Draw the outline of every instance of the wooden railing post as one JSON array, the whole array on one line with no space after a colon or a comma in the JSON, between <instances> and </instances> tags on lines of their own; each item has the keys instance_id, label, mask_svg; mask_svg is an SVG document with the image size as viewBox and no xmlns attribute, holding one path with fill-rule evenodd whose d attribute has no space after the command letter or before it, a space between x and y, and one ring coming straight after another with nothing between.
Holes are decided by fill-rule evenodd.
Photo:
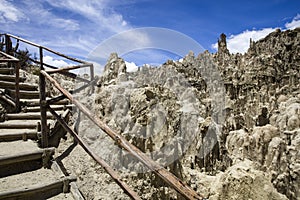
<instances>
[{"instance_id":1,"label":"wooden railing post","mask_svg":"<svg viewBox=\"0 0 300 200\"><path fill-rule=\"evenodd\" d=\"M43 148L47 148L48 146L48 136L47 117L47 110L46 91L46 81L44 76L41 72L39 75L39 84L40 96L39 94L40 99L40 103L41 119L41 147ZM40 69L41 71L44 70L43 61L43 48L41 47L39 47L40 63Z\"/></svg>"},{"instance_id":2,"label":"wooden railing post","mask_svg":"<svg viewBox=\"0 0 300 200\"><path fill-rule=\"evenodd\" d=\"M94 83L93 85L94 77L94 67L92 63L90 66L90 79L92 84L91 85L91 94L95 93L94 92Z\"/></svg>"},{"instance_id":3,"label":"wooden railing post","mask_svg":"<svg viewBox=\"0 0 300 200\"><path fill-rule=\"evenodd\" d=\"M19 75L20 65L20 61L18 61L15 65L15 87L16 93L15 100L16 108L16 112L19 112L20 110L20 94L19 89L20 91L19 86L19 78L20 80Z\"/></svg>"},{"instance_id":4,"label":"wooden railing post","mask_svg":"<svg viewBox=\"0 0 300 200\"><path fill-rule=\"evenodd\" d=\"M12 44L9 36L7 35L5 35L5 53L10 55L12 48Z\"/></svg>"}]
</instances>

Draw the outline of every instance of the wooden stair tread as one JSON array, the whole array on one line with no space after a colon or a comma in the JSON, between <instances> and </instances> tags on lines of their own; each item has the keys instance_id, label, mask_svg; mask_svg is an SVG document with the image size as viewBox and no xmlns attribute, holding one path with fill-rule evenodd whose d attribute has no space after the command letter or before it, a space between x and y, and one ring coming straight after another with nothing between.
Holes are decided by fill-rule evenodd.
<instances>
[{"instance_id":1,"label":"wooden stair tread","mask_svg":"<svg viewBox=\"0 0 300 200\"><path fill-rule=\"evenodd\" d=\"M39 106L40 104L40 100L38 99L22 99L21 97L20 101L22 105L23 104L25 106L32 107ZM70 101L66 99L59 101L54 104L55 105L65 105L69 104ZM46 98L46 100L48 100L51 98Z\"/></svg>"},{"instance_id":2,"label":"wooden stair tread","mask_svg":"<svg viewBox=\"0 0 300 200\"><path fill-rule=\"evenodd\" d=\"M33 129L37 128L38 124L39 121L40 123L40 120L8 120L10 121L5 121L0 123L0 129L4 128L5 129Z\"/></svg>"},{"instance_id":3,"label":"wooden stair tread","mask_svg":"<svg viewBox=\"0 0 300 200\"><path fill-rule=\"evenodd\" d=\"M32 140L36 140L38 139L37 132L36 130L30 129L0 129L0 142L6 142L20 140L28 140L28 139Z\"/></svg>"},{"instance_id":4,"label":"wooden stair tread","mask_svg":"<svg viewBox=\"0 0 300 200\"><path fill-rule=\"evenodd\" d=\"M29 140L27 141L23 141L5 142L1 142L0 155L0 160L1 158L1 157L12 156L19 155L17 154L23 153L27 153L39 150L40 149L35 141Z\"/></svg>"},{"instance_id":5,"label":"wooden stair tread","mask_svg":"<svg viewBox=\"0 0 300 200\"><path fill-rule=\"evenodd\" d=\"M22 90L32 91L36 91L38 90L38 86L36 85L34 85L26 83L19 83L19 88ZM11 82L5 81L0 80L0 87L3 88L11 89L15 89L15 82Z\"/></svg>"},{"instance_id":6,"label":"wooden stair tread","mask_svg":"<svg viewBox=\"0 0 300 200\"><path fill-rule=\"evenodd\" d=\"M0 80L5 81L15 82L15 75L6 75L0 74ZM23 82L27 79L24 77L19 77L19 81L21 82Z\"/></svg>"},{"instance_id":7,"label":"wooden stair tread","mask_svg":"<svg viewBox=\"0 0 300 200\"><path fill-rule=\"evenodd\" d=\"M55 176L55 173L51 170L42 168L37 170L9 176L0 179L0 192L6 191L9 190L13 190L22 187L27 187L40 183L50 183L54 181L59 180L59 177ZM6 184L8 183L15 183L13 184Z\"/></svg>"},{"instance_id":8,"label":"wooden stair tread","mask_svg":"<svg viewBox=\"0 0 300 200\"><path fill-rule=\"evenodd\" d=\"M75 106L72 104L68 104L70 105L51 105L51 108L55 110L56 111L70 109L71 109ZM22 110L23 113L35 112L39 112L40 110L40 106L35 106L27 107L25 106Z\"/></svg>"},{"instance_id":9,"label":"wooden stair tread","mask_svg":"<svg viewBox=\"0 0 300 200\"><path fill-rule=\"evenodd\" d=\"M40 119L40 112L28 112L24 113L10 113L5 115L5 119L7 120L22 119L26 120L27 118L27 120L34 119ZM47 118L50 119L54 119L54 118L50 112L47 112ZM62 112L58 112L58 114L62 114Z\"/></svg>"},{"instance_id":10,"label":"wooden stair tread","mask_svg":"<svg viewBox=\"0 0 300 200\"><path fill-rule=\"evenodd\" d=\"M0 68L0 74L4 75L8 75L13 73L14 71L14 69L12 68Z\"/></svg>"},{"instance_id":11,"label":"wooden stair tread","mask_svg":"<svg viewBox=\"0 0 300 200\"><path fill-rule=\"evenodd\" d=\"M51 170L46 170L42 171L38 170L39 173L35 172L35 174L29 174L29 176L27 176L27 180L29 180L34 183L23 183L22 179L23 179L24 175L20 177L15 177L15 180L7 180L10 181L17 181L21 182L18 184L12 188L6 188L6 190L2 191L0 191L0 200L1 198L10 199L47 199L54 196L59 194L67 190L69 183L73 181L76 181L76 178L72 177L59 178L54 176L53 175L50 171ZM39 177L36 179L30 177L37 176ZM48 178L51 177L53 178Z\"/></svg>"},{"instance_id":12,"label":"wooden stair tread","mask_svg":"<svg viewBox=\"0 0 300 200\"><path fill-rule=\"evenodd\" d=\"M20 90L19 92L20 98L25 99L38 99L39 97L39 91L32 91ZM11 97L15 97L16 93L16 91L14 90L9 89L5 89L5 93L11 96ZM48 92L47 95L49 94Z\"/></svg>"}]
</instances>

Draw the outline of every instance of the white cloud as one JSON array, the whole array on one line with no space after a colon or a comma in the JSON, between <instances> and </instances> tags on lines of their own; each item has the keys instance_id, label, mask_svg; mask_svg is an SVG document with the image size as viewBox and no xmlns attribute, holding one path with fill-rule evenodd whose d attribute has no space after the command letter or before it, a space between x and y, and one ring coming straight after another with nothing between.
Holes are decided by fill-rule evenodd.
<instances>
[{"instance_id":1,"label":"white cloud","mask_svg":"<svg viewBox=\"0 0 300 200\"><path fill-rule=\"evenodd\" d=\"M21 19L25 19L25 15L13 5L13 4L6 0L0 0L0 21L1 23L12 22L17 22L21 20Z\"/></svg>"},{"instance_id":2,"label":"white cloud","mask_svg":"<svg viewBox=\"0 0 300 200\"><path fill-rule=\"evenodd\" d=\"M59 67L71 66L72 65L68 63L63 60L59 60L52 58L54 57L48 56L44 56L43 58L43 62L52 66Z\"/></svg>"},{"instance_id":3,"label":"white cloud","mask_svg":"<svg viewBox=\"0 0 300 200\"><path fill-rule=\"evenodd\" d=\"M227 46L228 50L232 53L245 53L248 49L250 45L250 37L253 41L257 41L265 37L270 33L276 30L278 28L263 28L265 29L257 30L250 30L252 31L247 30L239 34L235 35L230 35L227 40ZM299 14L290 22L285 24L285 28L288 29L294 29L298 27L300 27L300 14ZM213 49L217 50L218 46L217 42L211 46Z\"/></svg>"},{"instance_id":4,"label":"white cloud","mask_svg":"<svg viewBox=\"0 0 300 200\"><path fill-rule=\"evenodd\" d=\"M295 16L294 19L293 18L292 22L286 23L285 26L287 29L294 29L298 27L300 27L300 14L297 14L296 18Z\"/></svg>"},{"instance_id":5,"label":"white cloud","mask_svg":"<svg viewBox=\"0 0 300 200\"><path fill-rule=\"evenodd\" d=\"M266 29L257 30L253 30L251 31L247 30L240 34L236 35L231 35L227 40L227 46L230 52L233 53L239 53L237 52L243 53L247 51L250 45L250 37L253 41L257 41L265 37L270 33L276 30L276 28L264 28Z\"/></svg>"},{"instance_id":6,"label":"white cloud","mask_svg":"<svg viewBox=\"0 0 300 200\"><path fill-rule=\"evenodd\" d=\"M134 72L138 70L138 66L133 62L129 62L125 61L126 67L127 68L127 72Z\"/></svg>"},{"instance_id":7,"label":"white cloud","mask_svg":"<svg viewBox=\"0 0 300 200\"><path fill-rule=\"evenodd\" d=\"M264 28L266 29L257 30L253 30L251 31L247 30L239 34L235 35L230 35L227 39L227 47L231 54L232 53L245 53L249 47L250 45L250 38L254 41L256 41L263 38L269 34L270 33L276 30L276 28ZM218 44L216 43L212 45L213 50L214 49L217 50L218 46Z\"/></svg>"}]
</instances>

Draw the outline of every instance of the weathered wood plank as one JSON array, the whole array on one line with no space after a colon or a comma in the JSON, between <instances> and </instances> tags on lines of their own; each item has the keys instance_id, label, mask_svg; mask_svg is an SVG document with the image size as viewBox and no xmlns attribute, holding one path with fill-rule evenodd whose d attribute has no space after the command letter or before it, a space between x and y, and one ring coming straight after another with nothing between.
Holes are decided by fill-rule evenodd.
<instances>
[{"instance_id":1,"label":"weathered wood plank","mask_svg":"<svg viewBox=\"0 0 300 200\"><path fill-rule=\"evenodd\" d=\"M26 131L20 130L20 132L12 133L5 133L5 131L3 130L1 130L0 138L0 142L6 142L19 140L23 140L25 141L29 139L33 140L37 140L38 138L37 133L38 132L34 130L30 131Z\"/></svg>"},{"instance_id":2,"label":"weathered wood plank","mask_svg":"<svg viewBox=\"0 0 300 200\"><path fill-rule=\"evenodd\" d=\"M20 92L19 90L19 95L21 99L38 99L39 97L39 92L37 91L29 91L21 90ZM5 93L11 96L12 97L16 97L16 91L14 90L9 89L5 89ZM50 94L47 91L46 95Z\"/></svg>"},{"instance_id":3,"label":"weathered wood plank","mask_svg":"<svg viewBox=\"0 0 300 200\"><path fill-rule=\"evenodd\" d=\"M5 114L5 119L8 120L28 119L26 120L34 119L40 119L40 113L36 113L31 112L27 113L11 113ZM54 119L54 118L51 113L48 112L46 116L48 120L49 119Z\"/></svg>"},{"instance_id":4,"label":"weathered wood plank","mask_svg":"<svg viewBox=\"0 0 300 200\"><path fill-rule=\"evenodd\" d=\"M16 80L16 79L15 75L6 75L0 74L0 80L5 81L9 81L14 83ZM23 82L27 79L25 77L19 77L20 82Z\"/></svg>"},{"instance_id":5,"label":"weathered wood plank","mask_svg":"<svg viewBox=\"0 0 300 200\"><path fill-rule=\"evenodd\" d=\"M40 104L41 122L41 147L44 148L48 147L48 135L47 116L47 111L46 106L47 108L46 93L46 82L45 78L41 73L39 76L39 94ZM44 70L43 61L43 49L40 45L39 49L40 59L40 70L42 71Z\"/></svg>"},{"instance_id":6,"label":"weathered wood plank","mask_svg":"<svg viewBox=\"0 0 300 200\"><path fill-rule=\"evenodd\" d=\"M19 86L20 89L23 90L37 91L38 90L38 86L37 86L30 84L24 83L20 83ZM3 88L11 89L15 89L15 82L1 81L0 79L0 87Z\"/></svg>"},{"instance_id":7,"label":"weathered wood plank","mask_svg":"<svg viewBox=\"0 0 300 200\"><path fill-rule=\"evenodd\" d=\"M4 200L15 199L45 199L63 192L68 192L63 190L65 189L63 188L69 188L70 181L71 182L76 181L76 177L71 176L56 181L51 183L45 184L39 184L22 188L8 191L0 192L0 199L6 199Z\"/></svg>"},{"instance_id":8,"label":"weathered wood plank","mask_svg":"<svg viewBox=\"0 0 300 200\"><path fill-rule=\"evenodd\" d=\"M55 152L55 148L46 148L48 149L43 149L37 150L30 152L22 153L11 156L0 156L0 166L7 165L11 164L16 163L22 162L35 160L40 159L48 159L43 156L49 156Z\"/></svg>"},{"instance_id":9,"label":"weathered wood plank","mask_svg":"<svg viewBox=\"0 0 300 200\"><path fill-rule=\"evenodd\" d=\"M14 69L12 68L0 68L0 74L4 74L9 75L13 73L14 71Z\"/></svg>"},{"instance_id":10,"label":"weathered wood plank","mask_svg":"<svg viewBox=\"0 0 300 200\"><path fill-rule=\"evenodd\" d=\"M22 105L30 107L35 106L40 106L40 100L38 99L21 99L20 101ZM52 104L59 105L66 105L70 103L71 102L67 99L66 99L59 101ZM48 101L51 98L47 98Z\"/></svg>"}]
</instances>

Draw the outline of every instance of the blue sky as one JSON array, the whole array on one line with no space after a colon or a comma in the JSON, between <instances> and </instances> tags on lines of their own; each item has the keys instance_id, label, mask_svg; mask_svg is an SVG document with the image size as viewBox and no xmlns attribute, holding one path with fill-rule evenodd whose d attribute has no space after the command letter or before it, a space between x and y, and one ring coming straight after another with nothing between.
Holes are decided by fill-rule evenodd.
<instances>
[{"instance_id":1,"label":"blue sky","mask_svg":"<svg viewBox=\"0 0 300 200\"><path fill-rule=\"evenodd\" d=\"M0 32L14 34L72 56L85 59L95 47L115 34L135 28L148 27L159 27L171 29L182 33L193 39L211 52L215 51L215 44L220 34L225 33L228 38L228 47L231 52L245 52L250 38L258 40L277 28L290 29L300 26L300 0L275 0L263 1L259 0L247 1L228 1L174 0L129 0L125 1L115 0L22 0L0 0ZM130 62L135 62L139 64L148 60L140 60L131 54L124 57ZM154 56L157 63L167 58L169 53L158 59ZM148 51L146 55L160 54L161 52ZM48 62L57 62L49 54Z\"/></svg>"}]
</instances>

